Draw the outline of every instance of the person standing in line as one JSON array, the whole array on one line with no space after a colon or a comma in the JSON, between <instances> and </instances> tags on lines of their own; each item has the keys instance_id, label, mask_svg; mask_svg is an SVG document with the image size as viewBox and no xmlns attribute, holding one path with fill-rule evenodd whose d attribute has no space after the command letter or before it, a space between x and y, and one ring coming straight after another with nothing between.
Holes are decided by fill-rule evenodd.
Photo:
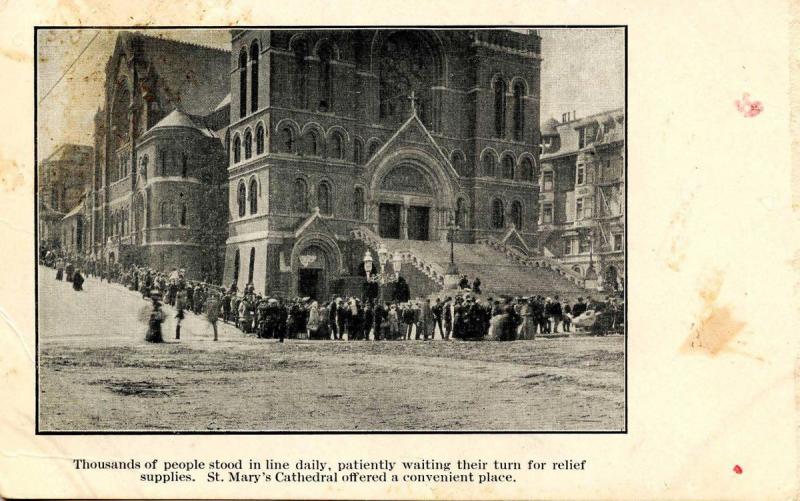
<instances>
[{"instance_id":1,"label":"person standing in line","mask_svg":"<svg viewBox=\"0 0 800 501\"><path fill-rule=\"evenodd\" d=\"M435 338L435 334L437 327L439 332L442 339L444 339L444 332L442 326L443 305L441 304L441 299L437 297L434 304L431 308L431 313L433 321L433 326L432 339Z\"/></svg>"},{"instance_id":2,"label":"person standing in line","mask_svg":"<svg viewBox=\"0 0 800 501\"><path fill-rule=\"evenodd\" d=\"M443 330L441 330L443 340L449 340L452 331L453 309L453 303L450 297L447 297L444 302L442 310Z\"/></svg>"},{"instance_id":3,"label":"person standing in line","mask_svg":"<svg viewBox=\"0 0 800 501\"><path fill-rule=\"evenodd\" d=\"M310 306L309 311L307 324L308 338L311 339L315 339L317 338L320 322L319 306L317 301L313 301Z\"/></svg>"},{"instance_id":4,"label":"person standing in line","mask_svg":"<svg viewBox=\"0 0 800 501\"><path fill-rule=\"evenodd\" d=\"M363 311L363 321L362 326L364 338L367 342L370 338L370 332L373 327L374 323L374 310L372 304L372 300L366 301ZM375 340L378 335L374 335Z\"/></svg>"},{"instance_id":5,"label":"person standing in line","mask_svg":"<svg viewBox=\"0 0 800 501\"><path fill-rule=\"evenodd\" d=\"M481 294L481 282L480 277L476 276L473 282L472 288L472 292L476 294Z\"/></svg>"},{"instance_id":6,"label":"person standing in line","mask_svg":"<svg viewBox=\"0 0 800 501\"><path fill-rule=\"evenodd\" d=\"M220 309L220 300L219 295L215 292L210 292L205 304L206 310L207 318L213 329L213 341L218 341L218 330L217 323L219 319Z\"/></svg>"},{"instance_id":7,"label":"person standing in line","mask_svg":"<svg viewBox=\"0 0 800 501\"><path fill-rule=\"evenodd\" d=\"M76 291L82 291L82 285L84 281L84 279L79 269L76 269L73 275L73 281L72 279L73 289Z\"/></svg>"},{"instance_id":8,"label":"person standing in line","mask_svg":"<svg viewBox=\"0 0 800 501\"><path fill-rule=\"evenodd\" d=\"M571 321L572 317L572 311L569 302L565 299L562 306L563 320L562 319L563 325L563 332L570 332Z\"/></svg>"},{"instance_id":9,"label":"person standing in line","mask_svg":"<svg viewBox=\"0 0 800 501\"><path fill-rule=\"evenodd\" d=\"M181 324L182 321L185 317L185 313L184 311L186 307L187 297L187 293L185 288L181 287L178 291L176 295L176 308L177 312L176 317L176 322L175 339L180 340Z\"/></svg>"},{"instance_id":10,"label":"person standing in line","mask_svg":"<svg viewBox=\"0 0 800 501\"><path fill-rule=\"evenodd\" d=\"M63 280L64 270L64 261L60 256L56 261L56 269L57 271L56 276L56 280L61 281Z\"/></svg>"},{"instance_id":11,"label":"person standing in line","mask_svg":"<svg viewBox=\"0 0 800 501\"><path fill-rule=\"evenodd\" d=\"M406 303L403 307L402 312L401 319L404 325L403 329L404 333L404 340L410 340L412 336L415 319L414 312L410 304Z\"/></svg>"},{"instance_id":12,"label":"person standing in line","mask_svg":"<svg viewBox=\"0 0 800 501\"><path fill-rule=\"evenodd\" d=\"M389 310L388 316L389 322L389 335L391 340L395 340L399 338L400 334L400 312L396 304L392 304Z\"/></svg>"},{"instance_id":13,"label":"person standing in line","mask_svg":"<svg viewBox=\"0 0 800 501\"><path fill-rule=\"evenodd\" d=\"M164 314L161 308L161 295L158 291L151 294L152 304L152 310L149 317L148 324L148 328L145 339L147 342L156 343L162 343L163 341L162 330L161 325L165 319Z\"/></svg>"},{"instance_id":14,"label":"person standing in line","mask_svg":"<svg viewBox=\"0 0 800 501\"><path fill-rule=\"evenodd\" d=\"M432 340L435 334L434 329L434 321L433 314L430 302L430 299L426 298L420 311L420 320L418 324L418 329L422 328L423 339L428 341L429 334Z\"/></svg>"},{"instance_id":15,"label":"person standing in line","mask_svg":"<svg viewBox=\"0 0 800 501\"><path fill-rule=\"evenodd\" d=\"M337 299L331 302L329 309L329 316L328 318L329 328L333 336L333 339L336 340L339 338L338 322L338 308L339 306L337 302L341 299Z\"/></svg>"}]
</instances>

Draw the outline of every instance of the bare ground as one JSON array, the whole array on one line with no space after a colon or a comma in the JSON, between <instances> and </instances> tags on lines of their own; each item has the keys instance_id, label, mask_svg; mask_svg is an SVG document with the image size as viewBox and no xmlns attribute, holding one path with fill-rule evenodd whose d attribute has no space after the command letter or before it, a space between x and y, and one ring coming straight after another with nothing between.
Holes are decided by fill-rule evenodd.
<instances>
[{"instance_id":1,"label":"bare ground","mask_svg":"<svg viewBox=\"0 0 800 501\"><path fill-rule=\"evenodd\" d=\"M598 430L622 431L624 426L624 337L572 337L513 342L403 341L288 341L284 344L246 336L231 326L220 324L220 341L213 342L210 324L192 314L183 324L181 341L174 341L172 319L163 326L168 343L157 345L144 342L145 325L139 320L140 312L148 304L136 293L88 278L85 292L73 292L69 284L55 281L52 270L40 267L40 429L44 431L84 430L89 431L153 430L172 431L246 430L250 431L377 430L415 431L512 430Z\"/></svg>"}]
</instances>

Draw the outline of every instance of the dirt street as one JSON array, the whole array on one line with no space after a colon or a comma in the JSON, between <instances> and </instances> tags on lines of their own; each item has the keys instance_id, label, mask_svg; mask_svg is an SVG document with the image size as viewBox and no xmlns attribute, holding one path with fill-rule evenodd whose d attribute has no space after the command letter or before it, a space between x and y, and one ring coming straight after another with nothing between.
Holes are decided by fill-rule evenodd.
<instances>
[{"instance_id":1,"label":"dirt street","mask_svg":"<svg viewBox=\"0 0 800 501\"><path fill-rule=\"evenodd\" d=\"M139 294L89 277L82 292L74 292L69 284L55 281L52 269L40 267L39 326L40 372L40 430L45 431L88 430L116 431L131 430L192 431L227 430L396 430L400 431L525 430L622 430L624 423L624 337L573 337L512 342L406 341L288 341L282 344L245 335L230 325L220 324L220 341L213 342L211 328L204 318L191 315L183 323L180 342L174 340L174 318L164 324L166 344L155 345L144 342L145 326L138 317L148 303Z\"/></svg>"}]
</instances>

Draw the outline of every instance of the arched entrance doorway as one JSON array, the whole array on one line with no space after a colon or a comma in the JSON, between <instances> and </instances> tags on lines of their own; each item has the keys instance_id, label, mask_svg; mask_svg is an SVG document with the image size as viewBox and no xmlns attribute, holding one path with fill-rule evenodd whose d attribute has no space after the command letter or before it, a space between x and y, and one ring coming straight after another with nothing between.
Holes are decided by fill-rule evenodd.
<instances>
[{"instance_id":1,"label":"arched entrance doorway","mask_svg":"<svg viewBox=\"0 0 800 501\"><path fill-rule=\"evenodd\" d=\"M390 239L425 240L438 240L444 236L442 232L447 223L448 216L455 210L451 180L442 167L432 157L412 149L404 149L388 156L375 170L370 189L373 194L370 209L372 213L371 219L379 236Z\"/></svg>"},{"instance_id":2,"label":"arched entrance doorway","mask_svg":"<svg viewBox=\"0 0 800 501\"><path fill-rule=\"evenodd\" d=\"M316 300L328 300L331 281L338 275L341 269L341 254L334 240L326 235L318 234L302 238L295 246L292 253L292 266L294 278L294 296L309 297Z\"/></svg>"}]
</instances>

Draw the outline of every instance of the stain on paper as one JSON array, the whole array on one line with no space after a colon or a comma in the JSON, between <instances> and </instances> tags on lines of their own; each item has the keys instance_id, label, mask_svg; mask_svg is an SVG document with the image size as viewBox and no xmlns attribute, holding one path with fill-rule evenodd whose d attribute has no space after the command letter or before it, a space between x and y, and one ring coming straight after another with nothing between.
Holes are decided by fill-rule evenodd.
<instances>
[{"instance_id":1,"label":"stain on paper","mask_svg":"<svg viewBox=\"0 0 800 501\"><path fill-rule=\"evenodd\" d=\"M690 335L684 343L681 349L682 353L703 352L713 356L723 351L733 338L737 336L747 324L734 318L730 306L718 304L718 297L724 278L721 272L716 271L698 293L703 304L703 309Z\"/></svg>"},{"instance_id":2,"label":"stain on paper","mask_svg":"<svg viewBox=\"0 0 800 501\"><path fill-rule=\"evenodd\" d=\"M20 187L24 182L24 177L18 165L15 161L6 159L0 159L0 186L6 191L13 191Z\"/></svg>"}]
</instances>

